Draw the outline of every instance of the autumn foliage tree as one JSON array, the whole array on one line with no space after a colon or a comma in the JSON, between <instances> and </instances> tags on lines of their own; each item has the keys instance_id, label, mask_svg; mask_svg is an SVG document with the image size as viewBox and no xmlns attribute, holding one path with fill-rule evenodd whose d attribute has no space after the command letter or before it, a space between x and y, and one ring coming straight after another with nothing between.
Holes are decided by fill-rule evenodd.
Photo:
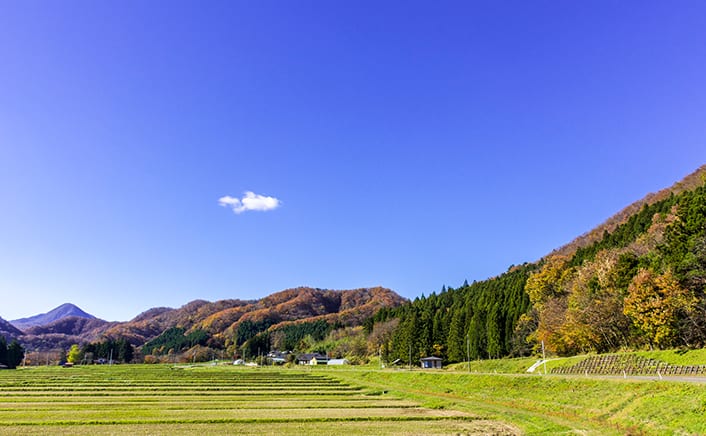
<instances>
[{"instance_id":1,"label":"autumn foliage tree","mask_svg":"<svg viewBox=\"0 0 706 436\"><path fill-rule=\"evenodd\" d=\"M680 285L671 271L658 275L648 269L644 269L639 271L628 288L629 293L624 302L624 313L631 318L634 325L643 333L651 346L665 347L675 345L678 334L677 328L679 319L693 310L697 302L693 293Z\"/></svg>"},{"instance_id":2,"label":"autumn foliage tree","mask_svg":"<svg viewBox=\"0 0 706 436\"><path fill-rule=\"evenodd\" d=\"M76 364L80 363L83 358L83 353L81 349L78 344L73 344L70 348L68 353L67 354L67 362L74 364Z\"/></svg>"},{"instance_id":3,"label":"autumn foliage tree","mask_svg":"<svg viewBox=\"0 0 706 436\"><path fill-rule=\"evenodd\" d=\"M568 354L593 351L605 352L628 345L628 332L631 322L623 312L623 299L628 287L622 275L632 273L630 266L633 262L632 257L621 254L619 250L604 250L596 254L595 259L576 268L569 285L569 292L565 323L561 328Z\"/></svg>"},{"instance_id":4,"label":"autumn foliage tree","mask_svg":"<svg viewBox=\"0 0 706 436\"><path fill-rule=\"evenodd\" d=\"M564 256L549 256L544 261L540 269L528 277L525 288L530 300L535 307L540 307L549 300L566 294L566 284L572 271L567 267L568 259Z\"/></svg>"},{"instance_id":5,"label":"autumn foliage tree","mask_svg":"<svg viewBox=\"0 0 706 436\"><path fill-rule=\"evenodd\" d=\"M525 291L536 310L538 321L536 336L536 348L542 343L551 351L560 354L570 353L570 348L564 339L562 329L565 323L568 304L568 283L573 272L568 265L568 259L563 256L550 256L544 260L540 268L529 276L525 285Z\"/></svg>"}]
</instances>

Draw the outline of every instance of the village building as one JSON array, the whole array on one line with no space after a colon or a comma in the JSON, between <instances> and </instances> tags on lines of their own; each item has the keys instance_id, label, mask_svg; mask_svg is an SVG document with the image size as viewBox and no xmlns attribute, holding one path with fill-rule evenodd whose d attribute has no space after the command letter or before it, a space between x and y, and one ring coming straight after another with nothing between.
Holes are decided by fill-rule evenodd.
<instances>
[{"instance_id":1,"label":"village building","mask_svg":"<svg viewBox=\"0 0 706 436\"><path fill-rule=\"evenodd\" d=\"M288 351L280 352L282 351L270 351L267 356L268 362L274 365L282 365L286 363L289 355L292 353Z\"/></svg>"},{"instance_id":2,"label":"village building","mask_svg":"<svg viewBox=\"0 0 706 436\"><path fill-rule=\"evenodd\" d=\"M324 365L328 363L329 359L328 357L319 353L308 353L297 356L297 363L301 365Z\"/></svg>"},{"instance_id":3,"label":"village building","mask_svg":"<svg viewBox=\"0 0 706 436\"><path fill-rule=\"evenodd\" d=\"M442 359L438 357L432 356L431 357L427 357L420 359L422 369L441 369L442 367Z\"/></svg>"}]
</instances>

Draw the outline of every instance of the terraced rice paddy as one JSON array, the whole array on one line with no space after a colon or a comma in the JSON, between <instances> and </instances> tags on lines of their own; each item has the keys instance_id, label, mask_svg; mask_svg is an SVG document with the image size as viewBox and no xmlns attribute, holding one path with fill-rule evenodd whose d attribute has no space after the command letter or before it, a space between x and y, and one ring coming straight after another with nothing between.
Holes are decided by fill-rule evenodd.
<instances>
[{"instance_id":1,"label":"terraced rice paddy","mask_svg":"<svg viewBox=\"0 0 706 436\"><path fill-rule=\"evenodd\" d=\"M299 370L274 370L259 368L141 366L95 366L68 368L31 368L12 371L0 371L0 434L198 434L333 434L484 434L492 431L493 424L463 412L429 409L393 395L342 382L325 373Z\"/></svg>"}]
</instances>

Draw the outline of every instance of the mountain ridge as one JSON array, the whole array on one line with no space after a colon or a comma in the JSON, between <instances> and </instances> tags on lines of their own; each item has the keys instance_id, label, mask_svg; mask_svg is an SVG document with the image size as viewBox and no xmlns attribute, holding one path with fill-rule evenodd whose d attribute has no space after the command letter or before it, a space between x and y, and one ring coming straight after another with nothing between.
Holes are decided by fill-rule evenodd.
<instances>
[{"instance_id":1,"label":"mountain ridge","mask_svg":"<svg viewBox=\"0 0 706 436\"><path fill-rule=\"evenodd\" d=\"M601 240L606 232L611 233L620 225L626 222L629 217L637 213L644 207L654 204L667 198L671 195L677 195L683 192L692 190L703 184L706 179L706 163L691 173L668 187L655 192L648 193L640 199L628 205L610 217L594 228L587 231L561 247L555 249L544 257L557 255L570 257L578 250Z\"/></svg>"},{"instance_id":2,"label":"mountain ridge","mask_svg":"<svg viewBox=\"0 0 706 436\"><path fill-rule=\"evenodd\" d=\"M380 287L362 288L351 290L328 290L304 287L299 287L276 292L258 300L225 299L212 302L200 299L191 301L178 308L159 307L151 308L124 322L109 322L93 317L65 316L48 323L26 327L19 339L25 345L36 350L46 350L56 348L66 349L75 343L82 344L98 341L105 338L125 339L138 348L171 328L183 328L186 332L201 331L206 332L214 344L227 343L237 332L240 325L244 322L275 328L294 323L322 321L350 326L359 325L367 318L372 317L381 307L396 307L408 301L391 290Z\"/></svg>"},{"instance_id":3,"label":"mountain ridge","mask_svg":"<svg viewBox=\"0 0 706 436\"><path fill-rule=\"evenodd\" d=\"M6 320L0 317L0 336L3 336L8 342L24 334L23 332Z\"/></svg>"}]
</instances>

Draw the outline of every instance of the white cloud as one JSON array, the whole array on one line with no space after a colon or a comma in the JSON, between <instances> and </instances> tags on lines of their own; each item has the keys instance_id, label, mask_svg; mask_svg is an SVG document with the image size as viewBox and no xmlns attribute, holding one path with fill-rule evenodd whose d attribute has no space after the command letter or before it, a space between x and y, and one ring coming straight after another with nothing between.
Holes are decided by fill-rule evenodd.
<instances>
[{"instance_id":1,"label":"white cloud","mask_svg":"<svg viewBox=\"0 0 706 436\"><path fill-rule=\"evenodd\" d=\"M281 201L278 199L273 197L260 195L250 191L246 191L241 199L229 196L221 197L218 201L219 205L231 208L235 214L239 214L246 211L266 211L275 209L281 205Z\"/></svg>"}]
</instances>

